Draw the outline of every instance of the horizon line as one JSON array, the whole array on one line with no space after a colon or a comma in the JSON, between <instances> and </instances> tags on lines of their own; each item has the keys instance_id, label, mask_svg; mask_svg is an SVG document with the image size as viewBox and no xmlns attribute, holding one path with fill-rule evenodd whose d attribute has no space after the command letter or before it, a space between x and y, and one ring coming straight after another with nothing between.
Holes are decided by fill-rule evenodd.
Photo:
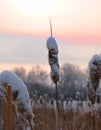
<instances>
[{"instance_id":1,"label":"horizon line","mask_svg":"<svg viewBox=\"0 0 101 130\"><path fill-rule=\"evenodd\" d=\"M66 34L60 33L62 34L58 33L56 33L55 32L54 37L58 38L69 39L73 39L71 38L79 40L84 39L89 39L87 40L92 39L101 40L101 35L86 35L72 34L74 35L70 34ZM1 34L5 34L16 35L20 36L18 35L22 36L20 35L24 36L23 35L25 36L38 37L44 38L48 36L50 36L50 32L46 33L48 32L41 33L37 32L26 32L28 31L25 32L21 31L23 32L11 31L0 31Z\"/></svg>"}]
</instances>

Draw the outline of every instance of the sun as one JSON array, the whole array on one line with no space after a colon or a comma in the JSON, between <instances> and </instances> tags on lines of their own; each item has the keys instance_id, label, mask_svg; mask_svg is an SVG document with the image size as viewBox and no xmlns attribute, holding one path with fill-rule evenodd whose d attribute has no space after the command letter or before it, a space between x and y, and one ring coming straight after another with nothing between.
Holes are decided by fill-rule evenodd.
<instances>
[{"instance_id":1,"label":"sun","mask_svg":"<svg viewBox=\"0 0 101 130\"><path fill-rule=\"evenodd\" d=\"M27 15L39 15L46 14L51 15L49 14L53 13L58 10L61 4L60 5L60 0L13 0L14 5L16 10L22 12L20 13L25 13Z\"/></svg>"}]
</instances>

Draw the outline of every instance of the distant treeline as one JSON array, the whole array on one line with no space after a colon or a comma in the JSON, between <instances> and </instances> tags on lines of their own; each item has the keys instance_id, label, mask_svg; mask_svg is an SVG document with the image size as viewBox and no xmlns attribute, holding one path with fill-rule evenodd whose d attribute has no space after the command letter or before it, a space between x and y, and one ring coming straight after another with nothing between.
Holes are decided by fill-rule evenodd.
<instances>
[{"instance_id":1,"label":"distant treeline","mask_svg":"<svg viewBox=\"0 0 101 130\"><path fill-rule=\"evenodd\" d=\"M67 63L63 65L62 65L61 69L60 67L61 79L58 85L58 91L59 95L64 95L65 99L67 97L73 97L71 98L75 99L76 93L78 90L81 93L82 97L82 99L86 99L87 95L86 89L86 85L88 76L87 70L83 71L81 71L79 67L72 64ZM33 97L33 92L37 90L39 95L43 95L47 93L49 96L50 97L55 97L55 86L51 80L50 78L50 74L47 73L47 71L45 71L39 66L33 66L31 70L27 73L26 74L26 69L22 67L18 68L14 68L13 70L24 82L27 86L29 93L32 99Z\"/></svg>"}]
</instances>

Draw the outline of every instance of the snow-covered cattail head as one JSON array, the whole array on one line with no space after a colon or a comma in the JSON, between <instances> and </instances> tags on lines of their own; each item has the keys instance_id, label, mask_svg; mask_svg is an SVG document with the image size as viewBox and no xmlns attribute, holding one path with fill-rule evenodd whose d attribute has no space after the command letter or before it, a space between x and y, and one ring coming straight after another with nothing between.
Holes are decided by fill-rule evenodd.
<instances>
[{"instance_id":1,"label":"snow-covered cattail head","mask_svg":"<svg viewBox=\"0 0 101 130\"><path fill-rule=\"evenodd\" d=\"M97 68L97 67L101 66L101 56L97 54L93 55L93 56L89 62L89 68L93 70L96 70Z\"/></svg>"},{"instance_id":2,"label":"snow-covered cattail head","mask_svg":"<svg viewBox=\"0 0 101 130\"><path fill-rule=\"evenodd\" d=\"M49 37L47 40L47 46L48 50L52 52L54 54L58 54L58 47L56 41L54 37Z\"/></svg>"},{"instance_id":3,"label":"snow-covered cattail head","mask_svg":"<svg viewBox=\"0 0 101 130\"><path fill-rule=\"evenodd\" d=\"M50 75L54 83L57 83L59 80L60 76L59 69L58 56L58 48L55 38L51 37L50 36L47 40L47 49L49 50L48 54L49 53L48 55L49 63L51 67L51 70Z\"/></svg>"}]
</instances>

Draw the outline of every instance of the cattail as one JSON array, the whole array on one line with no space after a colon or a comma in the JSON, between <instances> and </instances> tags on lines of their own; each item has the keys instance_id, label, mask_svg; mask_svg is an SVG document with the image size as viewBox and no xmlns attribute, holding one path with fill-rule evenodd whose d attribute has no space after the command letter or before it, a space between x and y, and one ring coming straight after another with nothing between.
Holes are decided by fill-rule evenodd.
<instances>
[{"instance_id":1,"label":"cattail","mask_svg":"<svg viewBox=\"0 0 101 130\"><path fill-rule=\"evenodd\" d=\"M99 86L101 75L101 56L96 54L91 58L91 60L89 62L89 78L87 86L88 86L88 94L89 98L93 105L95 102L96 95L96 91L99 87Z\"/></svg>"},{"instance_id":2,"label":"cattail","mask_svg":"<svg viewBox=\"0 0 101 130\"><path fill-rule=\"evenodd\" d=\"M53 35L52 26L51 19L49 16L50 28L51 36L47 39L47 48L49 51L48 52L48 56L49 64L51 68L51 70L50 75L54 83L57 84L57 82L58 82L60 78L59 69L58 54L58 47L55 39L52 35Z\"/></svg>"},{"instance_id":3,"label":"cattail","mask_svg":"<svg viewBox=\"0 0 101 130\"><path fill-rule=\"evenodd\" d=\"M60 77L59 67L58 54L58 47L55 39L52 35L52 28L51 19L49 19L50 21L50 28L51 36L47 39L47 43L48 55L49 64L51 68L51 70L50 74L51 78L55 84L56 88L55 86L56 90L56 114L55 112L56 116L56 129L58 129L58 124L59 126L58 120L59 122L58 108L58 97L57 82L59 81Z\"/></svg>"},{"instance_id":4,"label":"cattail","mask_svg":"<svg viewBox=\"0 0 101 130\"><path fill-rule=\"evenodd\" d=\"M47 40L47 47L49 51L48 52L48 56L49 64L51 68L51 70L50 75L52 79L55 84L59 81L60 77L59 70L58 54L58 47L56 41L53 37L49 37Z\"/></svg>"}]
</instances>

